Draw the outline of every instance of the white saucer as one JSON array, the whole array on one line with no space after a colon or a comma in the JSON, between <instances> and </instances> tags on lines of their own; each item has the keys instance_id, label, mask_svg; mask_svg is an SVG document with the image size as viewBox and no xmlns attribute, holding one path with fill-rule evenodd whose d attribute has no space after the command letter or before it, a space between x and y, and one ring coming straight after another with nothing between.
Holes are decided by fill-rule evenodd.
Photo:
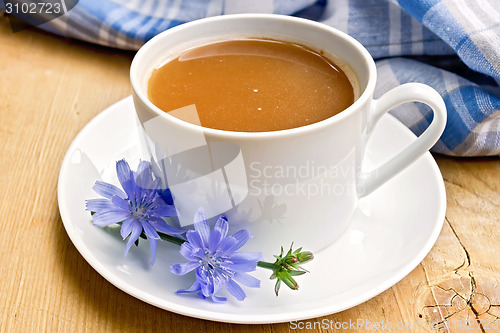
<instances>
[{"instance_id":1,"label":"white saucer","mask_svg":"<svg viewBox=\"0 0 500 333\"><path fill-rule=\"evenodd\" d=\"M66 231L77 249L93 268L115 286L135 297L158 307L188 316L224 322L241 323L274 323L313 318L341 311L362 303L392 286L414 269L430 250L439 235L445 215L446 202L444 184L438 167L429 153L368 197L360 201L359 207L347 232L331 246L315 254L315 259L305 267L311 272L296 278L300 286L299 291L292 291L282 286L279 297L273 295L274 281L269 280L269 270L259 269L251 274L262 280L260 289L246 288L248 298L243 303L230 298L227 303L217 304L202 300L193 295L176 295L175 290L189 287L193 281L186 277L175 276L169 272L169 264L185 261L174 244L160 244L155 265L151 268L149 247L146 242L132 248L127 258L123 257L124 245L119 233L93 226L90 215L85 209L84 200L96 197L91 188L97 179L113 182L115 160L126 158L134 169L140 157L137 152L137 123L131 96L111 106L96 117L80 132L70 147L61 166L58 188L59 209ZM367 161L376 165L406 146L416 138L407 128L390 115L386 115L380 122L367 148ZM272 254L266 254L267 260L272 261Z\"/></svg>"}]
</instances>

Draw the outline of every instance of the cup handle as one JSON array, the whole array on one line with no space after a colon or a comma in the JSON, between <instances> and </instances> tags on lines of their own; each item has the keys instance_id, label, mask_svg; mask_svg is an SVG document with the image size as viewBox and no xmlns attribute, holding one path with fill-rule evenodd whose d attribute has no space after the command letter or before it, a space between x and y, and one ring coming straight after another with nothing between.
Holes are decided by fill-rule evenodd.
<instances>
[{"instance_id":1,"label":"cup handle","mask_svg":"<svg viewBox=\"0 0 500 333\"><path fill-rule=\"evenodd\" d=\"M365 172L361 172L358 182L358 195L360 198L368 195L388 180L407 167L430 149L437 141L443 132L446 124L447 115L445 105L443 100L437 91L426 85L418 83L407 83L392 89L378 99L373 101L372 109L368 117L368 129L367 133L371 133L376 124L384 114L395 107L407 102L421 102L430 106L433 111L433 120L426 130L413 142L405 149L385 163L372 171Z\"/></svg>"}]
</instances>

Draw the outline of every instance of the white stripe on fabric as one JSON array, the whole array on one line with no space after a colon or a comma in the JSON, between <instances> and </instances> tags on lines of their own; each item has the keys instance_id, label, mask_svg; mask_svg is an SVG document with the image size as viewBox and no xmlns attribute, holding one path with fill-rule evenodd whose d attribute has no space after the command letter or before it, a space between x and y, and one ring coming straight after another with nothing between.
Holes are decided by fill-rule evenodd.
<instances>
[{"instance_id":1,"label":"white stripe on fabric","mask_svg":"<svg viewBox=\"0 0 500 333\"><path fill-rule=\"evenodd\" d=\"M177 19L182 4L182 0L174 0L170 6L167 6L168 10L168 15L167 13L166 17L171 20L173 19Z\"/></svg>"},{"instance_id":2,"label":"white stripe on fabric","mask_svg":"<svg viewBox=\"0 0 500 333\"><path fill-rule=\"evenodd\" d=\"M140 15L124 23L121 26L121 31L125 33L127 36L131 37L135 37L135 30L138 30L139 26L143 21L145 17L141 15ZM134 34L129 34L134 30Z\"/></svg>"},{"instance_id":3,"label":"white stripe on fabric","mask_svg":"<svg viewBox=\"0 0 500 333\"><path fill-rule=\"evenodd\" d=\"M489 19L488 23L485 24L488 26L492 26L499 23L500 11L499 13L500 7L498 0L497 0L496 4L497 8L496 8L487 0L481 2L480 6L476 6L476 10L483 12Z\"/></svg>"},{"instance_id":4,"label":"white stripe on fabric","mask_svg":"<svg viewBox=\"0 0 500 333\"><path fill-rule=\"evenodd\" d=\"M149 31L154 29L161 19L159 18L154 17L149 19L146 24L143 25L138 29L136 33L136 37L144 38L144 37Z\"/></svg>"},{"instance_id":5,"label":"white stripe on fabric","mask_svg":"<svg viewBox=\"0 0 500 333\"><path fill-rule=\"evenodd\" d=\"M454 95L450 100L452 101L454 108L463 122L467 127L470 132L475 128L477 124L474 120L469 113L467 109L460 93ZM456 90L460 90L460 86L458 81L457 76L445 71L441 71L445 85L446 91L447 89L448 94Z\"/></svg>"},{"instance_id":6,"label":"white stripe on fabric","mask_svg":"<svg viewBox=\"0 0 500 333\"><path fill-rule=\"evenodd\" d=\"M488 95L478 88L474 90L474 96L478 106L481 113L485 114L484 110L493 110L494 108Z\"/></svg>"},{"instance_id":7,"label":"white stripe on fabric","mask_svg":"<svg viewBox=\"0 0 500 333\"><path fill-rule=\"evenodd\" d=\"M58 30L64 35L64 34L68 34L68 23L69 15L71 15L71 12L49 21L45 23Z\"/></svg>"},{"instance_id":8,"label":"white stripe on fabric","mask_svg":"<svg viewBox=\"0 0 500 333\"><path fill-rule=\"evenodd\" d=\"M122 18L129 13L130 13L130 9L123 7L117 7L117 8L113 10L105 17L104 22L111 26L115 23L120 21L124 19Z\"/></svg>"},{"instance_id":9,"label":"white stripe on fabric","mask_svg":"<svg viewBox=\"0 0 500 333\"><path fill-rule=\"evenodd\" d=\"M104 44L108 44L110 40L110 33L109 35L110 30L110 26L109 26L106 24L102 24L99 30L99 36L98 34L99 43Z\"/></svg>"},{"instance_id":10,"label":"white stripe on fabric","mask_svg":"<svg viewBox=\"0 0 500 333\"><path fill-rule=\"evenodd\" d=\"M66 16L67 19L65 23L67 26L68 32L75 36L77 38L88 41L93 41L95 33L93 32L98 30L95 25L95 21L92 21L93 17L89 16L88 12L84 11L79 8L75 8L75 9L71 11L71 15ZM98 25L101 25L100 21Z\"/></svg>"},{"instance_id":11,"label":"white stripe on fabric","mask_svg":"<svg viewBox=\"0 0 500 333\"><path fill-rule=\"evenodd\" d=\"M323 17L321 19L322 22L326 24L336 28L348 34L349 10L349 0L337 0L335 1L328 1L324 11Z\"/></svg>"},{"instance_id":12,"label":"white stripe on fabric","mask_svg":"<svg viewBox=\"0 0 500 333\"><path fill-rule=\"evenodd\" d=\"M159 17L158 15L159 11L157 10L161 3L167 4L168 0L167 1L163 0L131 0L129 1L124 1L123 3L119 1L117 2L119 5L124 6L130 9L130 11L148 17ZM138 34L136 36L142 36ZM143 28L138 28L141 30Z\"/></svg>"},{"instance_id":13,"label":"white stripe on fabric","mask_svg":"<svg viewBox=\"0 0 500 333\"><path fill-rule=\"evenodd\" d=\"M274 13L274 0L255 0L251 1L231 0L225 0L225 4L224 11L225 14L251 13Z\"/></svg>"},{"instance_id":14,"label":"white stripe on fabric","mask_svg":"<svg viewBox=\"0 0 500 333\"><path fill-rule=\"evenodd\" d=\"M483 5L487 5L487 1L445 0L446 6L465 30L474 44L496 71L498 73L500 73L500 52L498 46L500 43L500 25L498 25L494 28L487 29L489 25L491 27L498 23L498 15L496 20L491 20L489 15L482 16L481 18L476 15L480 10ZM496 11L493 8L493 15Z\"/></svg>"},{"instance_id":15,"label":"white stripe on fabric","mask_svg":"<svg viewBox=\"0 0 500 333\"><path fill-rule=\"evenodd\" d=\"M206 16L208 17L220 15L222 13L223 7L223 0L211 0L207 8Z\"/></svg>"},{"instance_id":16,"label":"white stripe on fabric","mask_svg":"<svg viewBox=\"0 0 500 333\"><path fill-rule=\"evenodd\" d=\"M413 41L411 46L412 48L412 54L415 55L419 55L423 54L424 50L423 31L424 27L419 21L412 17L411 20L411 32L413 37L412 40Z\"/></svg>"},{"instance_id":17,"label":"white stripe on fabric","mask_svg":"<svg viewBox=\"0 0 500 333\"><path fill-rule=\"evenodd\" d=\"M443 74L442 75L445 85L445 94L449 94L455 90L460 88L460 84L455 74L452 73L447 71L439 71Z\"/></svg>"},{"instance_id":18,"label":"white stripe on fabric","mask_svg":"<svg viewBox=\"0 0 500 333\"><path fill-rule=\"evenodd\" d=\"M127 7L130 11L144 13L144 10L155 0L130 0L122 2L112 1L110 2L113 2L120 6Z\"/></svg>"},{"instance_id":19,"label":"white stripe on fabric","mask_svg":"<svg viewBox=\"0 0 500 333\"><path fill-rule=\"evenodd\" d=\"M460 41L462 36L458 34L458 32L453 29L452 31L453 26L450 26L450 15L447 16L448 10L443 2L438 2L427 11L422 18L422 24L428 28L443 39L448 44L455 49Z\"/></svg>"},{"instance_id":20,"label":"white stripe on fabric","mask_svg":"<svg viewBox=\"0 0 500 333\"><path fill-rule=\"evenodd\" d=\"M127 41L126 36L119 32L116 37L115 40L115 44L116 42L117 47L122 48L126 48L130 45L129 44Z\"/></svg>"},{"instance_id":21,"label":"white stripe on fabric","mask_svg":"<svg viewBox=\"0 0 500 333\"><path fill-rule=\"evenodd\" d=\"M500 22L497 26L488 30L482 31L476 34L472 34L470 37L473 42L483 55L484 57L494 69L498 73L500 73Z\"/></svg>"},{"instance_id":22,"label":"white stripe on fabric","mask_svg":"<svg viewBox=\"0 0 500 333\"><path fill-rule=\"evenodd\" d=\"M154 28L155 33L159 33L164 31L168 28L170 24L170 20L161 19L158 23Z\"/></svg>"},{"instance_id":23,"label":"white stripe on fabric","mask_svg":"<svg viewBox=\"0 0 500 333\"><path fill-rule=\"evenodd\" d=\"M157 11L154 5L158 5L159 0L147 0L145 1L141 0L137 0L139 8L135 11L146 16L151 16L155 17L157 15L155 15Z\"/></svg>"},{"instance_id":24,"label":"white stripe on fabric","mask_svg":"<svg viewBox=\"0 0 500 333\"><path fill-rule=\"evenodd\" d=\"M375 92L374 96L377 98L381 97L384 93L395 87L400 85L399 81L393 72L389 60L384 60L377 62L377 72L378 78ZM392 114L396 114L398 119L402 121L407 127L412 128L417 124L422 121L423 116L418 108L415 103L406 103L402 106L396 107L392 113Z\"/></svg>"},{"instance_id":25,"label":"white stripe on fabric","mask_svg":"<svg viewBox=\"0 0 500 333\"><path fill-rule=\"evenodd\" d=\"M484 24L467 5L468 1L460 0L444 0L445 5L452 14L457 21L462 27L469 36L471 32L474 32L485 28Z\"/></svg>"},{"instance_id":26,"label":"white stripe on fabric","mask_svg":"<svg viewBox=\"0 0 500 333\"><path fill-rule=\"evenodd\" d=\"M167 20L169 13L171 9L172 5L170 0L157 0L158 2L154 8L152 8L152 12L149 14L155 17L161 18L163 20Z\"/></svg>"},{"instance_id":27,"label":"white stripe on fabric","mask_svg":"<svg viewBox=\"0 0 500 333\"><path fill-rule=\"evenodd\" d=\"M170 25L170 20L160 19L158 21L152 29L152 31L155 35L166 30L167 30Z\"/></svg>"},{"instance_id":28,"label":"white stripe on fabric","mask_svg":"<svg viewBox=\"0 0 500 333\"><path fill-rule=\"evenodd\" d=\"M377 80L375 89L374 94L374 98L379 98L385 93L394 87L400 85L400 82L394 74L391 68L389 60L382 60L376 62L377 74Z\"/></svg>"},{"instance_id":29,"label":"white stripe on fabric","mask_svg":"<svg viewBox=\"0 0 500 333\"><path fill-rule=\"evenodd\" d=\"M349 25L349 14L350 16L349 7L349 1L351 0L338 0L337 2L339 6L339 10L335 13L337 13L337 21L339 25L339 29L347 33L349 29L348 27Z\"/></svg>"},{"instance_id":30,"label":"white stripe on fabric","mask_svg":"<svg viewBox=\"0 0 500 333\"><path fill-rule=\"evenodd\" d=\"M461 155L467 156L486 155L486 154L493 155L493 154L498 155L500 154L500 142L491 142L491 133L496 133L500 132L500 110L493 114L475 128L473 132L468 136L464 142L463 146L465 146L468 148L457 152ZM494 147L498 147L496 151L492 151Z\"/></svg>"},{"instance_id":31,"label":"white stripe on fabric","mask_svg":"<svg viewBox=\"0 0 500 333\"><path fill-rule=\"evenodd\" d=\"M390 3L388 7L389 13L389 20L390 24L389 35L390 33L389 42L389 55L395 56L401 55L401 28L402 30L401 21L401 11L400 7Z\"/></svg>"},{"instance_id":32,"label":"white stripe on fabric","mask_svg":"<svg viewBox=\"0 0 500 333\"><path fill-rule=\"evenodd\" d=\"M120 37L118 32L113 28L113 24L123 19L124 16L130 12L129 8L122 7L118 7L109 13L104 20L104 24L109 26L108 36L108 40L111 46L119 47L125 45L123 41L119 41Z\"/></svg>"},{"instance_id":33,"label":"white stripe on fabric","mask_svg":"<svg viewBox=\"0 0 500 333\"><path fill-rule=\"evenodd\" d=\"M469 135L464 141L467 142L469 138L475 137L475 144L467 146L470 147L463 153L467 155L470 154L475 154L477 150L483 148L488 145L487 139L487 135L481 135L481 132L486 133L488 132L491 125L487 122L483 121L474 128ZM474 96L477 102L480 111L484 110L488 108L493 110L493 105L491 104L491 100L486 96L488 95L482 94L478 95L476 90Z\"/></svg>"},{"instance_id":34,"label":"white stripe on fabric","mask_svg":"<svg viewBox=\"0 0 500 333\"><path fill-rule=\"evenodd\" d=\"M495 39L488 42L495 48L491 55L489 53L483 54L488 61L493 67L497 73L500 73L500 51L499 47L500 43L500 8L498 0L495 1L496 9L488 0L484 0L479 7L478 5L478 10L482 10L489 19L489 24L491 36L487 37Z\"/></svg>"},{"instance_id":35,"label":"white stripe on fabric","mask_svg":"<svg viewBox=\"0 0 500 333\"><path fill-rule=\"evenodd\" d=\"M490 63L497 73L500 73L500 13L487 1L480 1L480 3L473 1L475 2L467 2L470 12L485 13L479 19L485 29L476 34L471 34L470 38L481 52L488 62ZM471 8L472 5L476 8Z\"/></svg>"}]
</instances>

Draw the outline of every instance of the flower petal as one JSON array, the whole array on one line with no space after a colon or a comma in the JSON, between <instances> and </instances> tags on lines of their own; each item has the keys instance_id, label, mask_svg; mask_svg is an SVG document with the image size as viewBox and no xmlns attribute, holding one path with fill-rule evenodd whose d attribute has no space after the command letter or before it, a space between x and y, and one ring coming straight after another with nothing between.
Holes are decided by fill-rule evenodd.
<instances>
[{"instance_id":1,"label":"flower petal","mask_svg":"<svg viewBox=\"0 0 500 333\"><path fill-rule=\"evenodd\" d=\"M189 242L190 243L195 247L203 249L205 248L202 241L201 237L198 232L193 230L189 230L186 234L186 237Z\"/></svg>"},{"instance_id":2,"label":"flower petal","mask_svg":"<svg viewBox=\"0 0 500 333\"><path fill-rule=\"evenodd\" d=\"M214 302L218 303L222 303L227 301L227 298L225 297L216 296L215 294L212 294L212 297L211 297Z\"/></svg>"},{"instance_id":3,"label":"flower petal","mask_svg":"<svg viewBox=\"0 0 500 333\"><path fill-rule=\"evenodd\" d=\"M229 270L236 272L248 272L253 271L255 270L257 266L257 261L239 260L235 262L224 262L220 264L221 266L226 268Z\"/></svg>"},{"instance_id":4,"label":"flower petal","mask_svg":"<svg viewBox=\"0 0 500 333\"><path fill-rule=\"evenodd\" d=\"M131 207L128 201L118 196L114 195L111 199L111 201L113 204L114 205L125 211L130 211L131 209Z\"/></svg>"},{"instance_id":5,"label":"flower petal","mask_svg":"<svg viewBox=\"0 0 500 333\"><path fill-rule=\"evenodd\" d=\"M97 212L111 210L117 209L116 208L109 199L88 199L90 200L86 200L86 211Z\"/></svg>"},{"instance_id":6,"label":"flower petal","mask_svg":"<svg viewBox=\"0 0 500 333\"><path fill-rule=\"evenodd\" d=\"M212 294L214 294L218 293L222 289L224 285L223 284L220 280L220 279L215 278L214 277L212 286L213 286Z\"/></svg>"},{"instance_id":7,"label":"flower petal","mask_svg":"<svg viewBox=\"0 0 500 333\"><path fill-rule=\"evenodd\" d=\"M203 207L199 207L196 213L195 212L194 221L195 226L198 223L202 222L206 222L207 220L205 212Z\"/></svg>"},{"instance_id":8,"label":"flower petal","mask_svg":"<svg viewBox=\"0 0 500 333\"><path fill-rule=\"evenodd\" d=\"M123 221L130 215L129 213L122 210L117 209L113 210L95 213L92 217L93 219L93 224L100 227L106 226L111 224L116 223Z\"/></svg>"},{"instance_id":9,"label":"flower petal","mask_svg":"<svg viewBox=\"0 0 500 333\"><path fill-rule=\"evenodd\" d=\"M230 237L226 237L221 240L217 248L217 255L226 255L230 249L236 246L237 245L237 241L234 238Z\"/></svg>"},{"instance_id":10,"label":"flower petal","mask_svg":"<svg viewBox=\"0 0 500 333\"><path fill-rule=\"evenodd\" d=\"M171 192L172 191L168 188L166 189L158 189L157 192L167 205L173 205L173 198Z\"/></svg>"},{"instance_id":11,"label":"flower petal","mask_svg":"<svg viewBox=\"0 0 500 333\"><path fill-rule=\"evenodd\" d=\"M211 231L210 234L208 242L208 250L212 253L214 253L217 249L220 242L222 238L220 233L219 231L214 229L214 230Z\"/></svg>"},{"instance_id":12,"label":"flower petal","mask_svg":"<svg viewBox=\"0 0 500 333\"><path fill-rule=\"evenodd\" d=\"M178 214L176 209L174 205L168 205L164 202L162 198L158 196L156 200L154 201L161 200L162 204L158 205L153 209L152 209L150 213L155 216L160 217L166 217L177 216Z\"/></svg>"},{"instance_id":13,"label":"flower petal","mask_svg":"<svg viewBox=\"0 0 500 333\"><path fill-rule=\"evenodd\" d=\"M236 240L236 244L230 249L227 251L233 252L237 251L240 248L249 240L250 236L249 232L247 230L243 229L230 236Z\"/></svg>"},{"instance_id":14,"label":"flower petal","mask_svg":"<svg viewBox=\"0 0 500 333\"><path fill-rule=\"evenodd\" d=\"M198 291L200 290L200 283L197 281L195 281L191 287L187 289L180 289L176 291L177 294L184 293L188 293Z\"/></svg>"},{"instance_id":15,"label":"flower petal","mask_svg":"<svg viewBox=\"0 0 500 333\"><path fill-rule=\"evenodd\" d=\"M200 258L201 257L197 255L198 248L193 248L193 247L189 242L185 242L181 245L180 252L182 256L183 254L183 257L189 260L198 261Z\"/></svg>"},{"instance_id":16,"label":"flower petal","mask_svg":"<svg viewBox=\"0 0 500 333\"><path fill-rule=\"evenodd\" d=\"M227 298L225 297L220 297L215 295L222 289L223 285L223 284L218 281L214 280L212 296L212 300L217 303L219 303L227 301Z\"/></svg>"},{"instance_id":17,"label":"flower petal","mask_svg":"<svg viewBox=\"0 0 500 333\"><path fill-rule=\"evenodd\" d=\"M203 258L207 255L205 255L205 250L201 248L194 248L193 251L193 255L197 257L198 258Z\"/></svg>"},{"instance_id":18,"label":"flower petal","mask_svg":"<svg viewBox=\"0 0 500 333\"><path fill-rule=\"evenodd\" d=\"M132 217L127 217L123 222L121 226L120 232L123 239L126 239L129 235L131 233L132 229L134 223L139 223Z\"/></svg>"},{"instance_id":19,"label":"flower petal","mask_svg":"<svg viewBox=\"0 0 500 333\"><path fill-rule=\"evenodd\" d=\"M248 274L244 273L236 272L233 277L234 280L243 285L249 287L256 288L260 287L260 280Z\"/></svg>"},{"instance_id":20,"label":"flower petal","mask_svg":"<svg viewBox=\"0 0 500 333\"><path fill-rule=\"evenodd\" d=\"M246 295L242 288L235 282L233 280L229 279L226 283L225 285L227 290L239 301L243 301L246 297Z\"/></svg>"},{"instance_id":21,"label":"flower petal","mask_svg":"<svg viewBox=\"0 0 500 333\"><path fill-rule=\"evenodd\" d=\"M222 238L226 237L228 230L228 222L227 218L223 215L221 215L216 222L213 230L216 230L220 232Z\"/></svg>"},{"instance_id":22,"label":"flower petal","mask_svg":"<svg viewBox=\"0 0 500 333\"><path fill-rule=\"evenodd\" d=\"M130 248L139 237L142 232L142 227L140 223L135 223L132 225L132 229L131 234L125 248L125 252L124 254L126 257Z\"/></svg>"},{"instance_id":23,"label":"flower petal","mask_svg":"<svg viewBox=\"0 0 500 333\"><path fill-rule=\"evenodd\" d=\"M263 257L262 253L260 252L236 252L234 253L233 253L228 256L230 260L235 260L242 259L252 261L261 261Z\"/></svg>"},{"instance_id":24,"label":"flower petal","mask_svg":"<svg viewBox=\"0 0 500 333\"><path fill-rule=\"evenodd\" d=\"M207 272L203 272L203 270L201 266L198 266L198 267L195 272L197 281L199 281L201 285L201 289L203 293L205 289L207 292L206 296L208 297L209 296L207 286L212 284L211 280L209 278L206 273Z\"/></svg>"},{"instance_id":25,"label":"flower petal","mask_svg":"<svg viewBox=\"0 0 500 333\"><path fill-rule=\"evenodd\" d=\"M155 185L153 184L152 171L150 163L147 161L140 161L140 162L134 175L136 185L144 189L156 189L151 186Z\"/></svg>"},{"instance_id":26,"label":"flower petal","mask_svg":"<svg viewBox=\"0 0 500 333\"><path fill-rule=\"evenodd\" d=\"M198 267L199 263L196 261L190 261L186 263L171 264L170 268L170 272L176 275L184 275L192 271Z\"/></svg>"},{"instance_id":27,"label":"flower petal","mask_svg":"<svg viewBox=\"0 0 500 333\"><path fill-rule=\"evenodd\" d=\"M133 177L133 173L130 168L128 163L124 160L121 160L116 163L116 168L118 179L122 187L130 200L135 196L136 189L137 187L135 181Z\"/></svg>"},{"instance_id":28,"label":"flower petal","mask_svg":"<svg viewBox=\"0 0 500 333\"><path fill-rule=\"evenodd\" d=\"M200 282L200 290L201 294L205 297L210 297L210 290L213 289L212 284L212 282L205 276L200 272L201 270L199 266L196 270L196 273L197 281Z\"/></svg>"},{"instance_id":29,"label":"flower petal","mask_svg":"<svg viewBox=\"0 0 500 333\"><path fill-rule=\"evenodd\" d=\"M101 181L96 181L95 185L93 186L93 190L97 193L106 198L110 199L113 197L112 196L116 195L126 200L127 196L122 190L115 186Z\"/></svg>"},{"instance_id":30,"label":"flower petal","mask_svg":"<svg viewBox=\"0 0 500 333\"><path fill-rule=\"evenodd\" d=\"M147 221L140 218L141 224L148 239L153 239L157 240L161 238L160 237L153 226Z\"/></svg>"},{"instance_id":31,"label":"flower petal","mask_svg":"<svg viewBox=\"0 0 500 333\"><path fill-rule=\"evenodd\" d=\"M208 244L209 236L210 232L210 228L203 208L200 207L195 214L194 221L194 225L195 229L199 234L200 235L203 242L204 248L206 248Z\"/></svg>"},{"instance_id":32,"label":"flower petal","mask_svg":"<svg viewBox=\"0 0 500 333\"><path fill-rule=\"evenodd\" d=\"M184 230L176 228L167 224L164 220L160 218L159 218L154 217L150 218L149 222L157 231L168 234L180 234L184 233Z\"/></svg>"},{"instance_id":33,"label":"flower petal","mask_svg":"<svg viewBox=\"0 0 500 333\"><path fill-rule=\"evenodd\" d=\"M207 297L204 296L202 290L201 292L201 288L199 292L198 290L197 296L202 299L206 299Z\"/></svg>"},{"instance_id":34,"label":"flower petal","mask_svg":"<svg viewBox=\"0 0 500 333\"><path fill-rule=\"evenodd\" d=\"M152 256L151 265L154 265L155 260L157 251L158 240L154 239L148 237L149 245L150 243L150 248Z\"/></svg>"}]
</instances>

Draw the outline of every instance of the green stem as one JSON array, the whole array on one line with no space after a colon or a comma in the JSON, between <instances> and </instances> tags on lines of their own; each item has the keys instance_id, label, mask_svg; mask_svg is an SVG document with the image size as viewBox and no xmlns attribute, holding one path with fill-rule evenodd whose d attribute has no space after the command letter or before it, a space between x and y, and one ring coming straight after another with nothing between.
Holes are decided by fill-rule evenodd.
<instances>
[{"instance_id":1,"label":"green stem","mask_svg":"<svg viewBox=\"0 0 500 333\"><path fill-rule=\"evenodd\" d=\"M257 264L257 266L263 268L273 270L273 271L277 269L277 266L273 263L271 263L263 261L259 261Z\"/></svg>"},{"instance_id":2,"label":"green stem","mask_svg":"<svg viewBox=\"0 0 500 333\"><path fill-rule=\"evenodd\" d=\"M181 245L185 242L186 242L185 240L177 238L173 236L159 232L158 233L159 235L162 240L167 241L180 246Z\"/></svg>"}]
</instances>

